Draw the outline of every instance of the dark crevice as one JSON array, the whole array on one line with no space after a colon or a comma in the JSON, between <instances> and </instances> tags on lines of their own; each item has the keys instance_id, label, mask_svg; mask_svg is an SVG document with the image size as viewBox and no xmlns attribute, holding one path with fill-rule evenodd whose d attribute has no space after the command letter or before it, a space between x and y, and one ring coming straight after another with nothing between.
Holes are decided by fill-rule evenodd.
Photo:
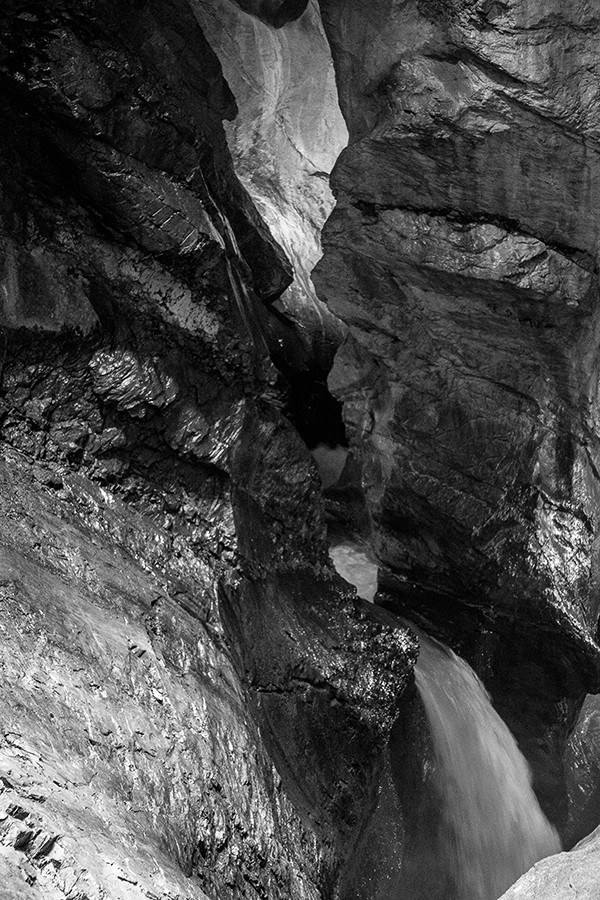
<instances>
[{"instance_id":1,"label":"dark crevice","mask_svg":"<svg viewBox=\"0 0 600 900\"><path fill-rule=\"evenodd\" d=\"M331 395L325 381L309 373L304 376L300 375L292 376L288 381L289 386L288 399L284 412L296 428L310 450L320 444L326 444L332 447L339 446L347 447L348 443L342 417L342 404Z\"/></svg>"},{"instance_id":2,"label":"dark crevice","mask_svg":"<svg viewBox=\"0 0 600 900\"><path fill-rule=\"evenodd\" d=\"M238 5L245 11L255 16L266 23L276 28L281 28L286 24L299 18L304 12L308 4L308 0L237 0Z\"/></svg>"},{"instance_id":3,"label":"dark crevice","mask_svg":"<svg viewBox=\"0 0 600 900\"><path fill-rule=\"evenodd\" d=\"M279 310L269 307L268 341L271 360L283 377L285 401L283 411L310 449L320 444L346 447L348 444L342 417L342 404L328 391L327 378L333 362L338 343L336 338L324 332L311 334L291 320Z\"/></svg>"}]
</instances>

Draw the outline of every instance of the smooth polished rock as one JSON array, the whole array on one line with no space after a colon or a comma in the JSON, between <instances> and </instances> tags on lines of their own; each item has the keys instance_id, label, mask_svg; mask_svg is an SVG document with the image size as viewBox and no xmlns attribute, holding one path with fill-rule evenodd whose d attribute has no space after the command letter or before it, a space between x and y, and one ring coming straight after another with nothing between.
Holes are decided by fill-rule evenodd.
<instances>
[{"instance_id":1,"label":"smooth polished rock","mask_svg":"<svg viewBox=\"0 0 600 900\"><path fill-rule=\"evenodd\" d=\"M588 695L585 701L568 743L565 758L565 765L569 795L569 817L565 845L568 850L577 842L582 841L596 827L600 814L600 703L597 695Z\"/></svg>"},{"instance_id":2,"label":"smooth polished rock","mask_svg":"<svg viewBox=\"0 0 600 900\"><path fill-rule=\"evenodd\" d=\"M272 351L285 371L329 368L335 348L343 336L343 326L317 297L309 274L321 255L320 235L324 223L334 206L328 177L347 140L347 130L339 108L330 49L325 37L316 0L311 1L298 19L277 30L247 13L256 11L248 4L239 4L246 13L227 0L219 0L210 4L195 0L194 11L222 64L225 76L237 102L238 113L225 127L236 171L271 231L293 265L295 280L276 303L276 311L284 320L272 320Z\"/></svg>"},{"instance_id":3,"label":"smooth polished rock","mask_svg":"<svg viewBox=\"0 0 600 900\"><path fill-rule=\"evenodd\" d=\"M531 870L524 875L502 896L501 900L594 900L600 893L600 875L599 871L600 853L600 834L597 829L569 852L549 857L536 864Z\"/></svg>"}]
</instances>

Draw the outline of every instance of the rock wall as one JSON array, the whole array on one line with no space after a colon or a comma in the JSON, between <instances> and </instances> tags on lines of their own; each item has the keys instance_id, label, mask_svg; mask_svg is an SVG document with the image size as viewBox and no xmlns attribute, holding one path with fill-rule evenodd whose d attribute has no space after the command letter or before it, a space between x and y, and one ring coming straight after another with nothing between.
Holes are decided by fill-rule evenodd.
<instances>
[{"instance_id":1,"label":"rock wall","mask_svg":"<svg viewBox=\"0 0 600 900\"><path fill-rule=\"evenodd\" d=\"M328 425L327 403L332 404L325 385L335 352L345 333L345 327L318 298L309 274L321 255L321 230L334 205L329 183L330 172L347 140L347 129L339 108L331 52L323 30L317 1L311 0L301 17L277 29L227 0L211 3L197 2L192 6L213 48L218 53L227 80L237 99L238 115L225 127L235 170L292 265L294 280L273 305L268 334L271 356L290 383L290 408L303 435L312 445L323 439ZM336 442L344 438L341 426L325 435ZM333 405L332 414L339 423L339 412Z\"/></svg>"},{"instance_id":2,"label":"rock wall","mask_svg":"<svg viewBox=\"0 0 600 900\"><path fill-rule=\"evenodd\" d=\"M339 108L331 52L324 33L316 0L311 1L302 17L283 28L275 29L237 7L228 0L219 0L214 4L196 3L194 10L222 64L226 79L236 98L239 114L225 126L236 172L252 197L263 219L293 264L295 281L282 296L283 309L300 312L302 301L319 310L321 317L332 318L315 293L309 274L321 255L321 230L333 207L333 198L329 186L330 173L347 140L347 129Z\"/></svg>"},{"instance_id":3,"label":"rock wall","mask_svg":"<svg viewBox=\"0 0 600 900\"><path fill-rule=\"evenodd\" d=\"M54 0L43 8L12 0L0 10L0 74L4 127L0 140L1 408L0 564L2 692L0 855L5 892L19 898L221 899L331 897L360 828L376 803L386 742L415 658L417 644L390 616L357 600L328 565L320 480L307 447L285 415L288 388L268 357L272 305L292 281L292 268L235 173L221 120L236 116L236 103L190 6L183 0L153 0L128 5ZM299 15L302 4L261 4L262 17Z\"/></svg>"},{"instance_id":4,"label":"rock wall","mask_svg":"<svg viewBox=\"0 0 600 900\"><path fill-rule=\"evenodd\" d=\"M504 3L320 1L350 141L332 175L337 208L327 223L315 297L307 272L319 253L318 232L330 206L327 175L345 135L334 101L331 65L315 3L302 0L141 0L124 8L112 0L53 0L41 9L25 0L8 0L0 11L0 78L4 128L0 136L0 442L0 678L0 870L7 898L218 900L375 900L419 883L417 838L430 826L421 788L431 759L430 738L410 679L418 645L394 614L409 614L461 651L479 670L533 766L539 796L568 841L595 815L580 798L596 780L593 762L565 777L565 744L586 692L598 689L598 496L596 198L597 18L588 4ZM325 523L333 534L368 546L381 565L377 606L361 602L331 570ZM325 493L307 445L341 434L351 447L341 480ZM585 711L566 754L569 766L587 754L596 739ZM339 342L328 386L343 407L345 435L322 381Z\"/></svg>"},{"instance_id":5,"label":"rock wall","mask_svg":"<svg viewBox=\"0 0 600 900\"><path fill-rule=\"evenodd\" d=\"M599 895L600 882L598 872L599 836L597 830L578 844L569 852L550 857L538 863L524 875L502 896L501 900L557 900L592 900Z\"/></svg>"},{"instance_id":6,"label":"rock wall","mask_svg":"<svg viewBox=\"0 0 600 900\"><path fill-rule=\"evenodd\" d=\"M599 89L598 16L590 4L511 0L499 3L420 2L338 3L322 0L323 21L334 53L341 103L351 138L331 177L337 205L324 231L324 256L314 275L320 297L351 327L329 377L330 390L340 399L354 459L348 470L348 489L354 484L353 521L381 561L382 602L418 620L460 650L477 667L534 768L537 792L554 821L565 826L567 805L562 758L568 734L586 691L598 690L598 425L597 421L598 361L597 196L600 185L597 122ZM362 496L362 515L356 514L356 496Z\"/></svg>"}]
</instances>

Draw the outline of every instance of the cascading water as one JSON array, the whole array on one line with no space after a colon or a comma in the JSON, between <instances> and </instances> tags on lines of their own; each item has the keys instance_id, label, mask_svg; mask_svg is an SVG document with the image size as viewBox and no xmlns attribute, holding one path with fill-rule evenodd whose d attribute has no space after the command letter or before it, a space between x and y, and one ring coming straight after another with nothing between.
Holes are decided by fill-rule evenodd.
<instances>
[{"instance_id":1,"label":"cascading water","mask_svg":"<svg viewBox=\"0 0 600 900\"><path fill-rule=\"evenodd\" d=\"M508 728L493 708L485 688L467 663L443 645L414 628L419 634L421 649L415 672L416 682L426 713L433 743L436 771L434 776L436 793L440 798L442 819L438 840L440 863L447 870L452 888L452 900L496 900L524 872L540 859L560 850L560 843L556 832L542 813L532 789L529 768Z\"/></svg>"},{"instance_id":2,"label":"cascading water","mask_svg":"<svg viewBox=\"0 0 600 900\"><path fill-rule=\"evenodd\" d=\"M533 792L529 767L509 729L494 709L486 689L470 666L451 650L410 623L405 623L419 636L420 652L415 671L415 680L426 714L433 750L435 770L432 776L432 786L441 821L433 823L427 814L413 850L413 859L405 858L402 865L405 874L391 900L496 900L526 871L537 861L562 849L557 833L544 815ZM338 573L357 588L359 596L372 600L377 581L377 566L364 552L360 553L350 541L329 551Z\"/></svg>"}]
</instances>

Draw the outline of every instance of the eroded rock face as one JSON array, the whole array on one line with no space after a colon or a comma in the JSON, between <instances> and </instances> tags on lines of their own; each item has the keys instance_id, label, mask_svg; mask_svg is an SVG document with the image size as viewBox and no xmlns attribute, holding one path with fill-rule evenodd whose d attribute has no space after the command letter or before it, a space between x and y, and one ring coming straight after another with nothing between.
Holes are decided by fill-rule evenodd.
<instances>
[{"instance_id":1,"label":"eroded rock face","mask_svg":"<svg viewBox=\"0 0 600 900\"><path fill-rule=\"evenodd\" d=\"M584 692L597 686L597 417L595 204L597 20L586 4L568 9L530 4L322 3L351 141L336 170L337 209L329 224L318 284L333 313L325 315L305 277L327 207L326 176L341 134L326 122L333 84L315 3L150 0L115 11L114 3L55 0L42 9L13 0L0 10L0 77L5 128L0 136L1 405L0 594L3 616L0 867L7 896L130 900L379 898L419 883L418 842L431 823L419 789L432 755L422 711L409 680L417 643L390 612L350 595L328 562L321 484L305 443L283 413L290 396L270 358L281 336L286 373L323 372L342 317L350 327L329 380L343 407L352 450L328 504L338 532L344 522L381 560L381 601L426 623L474 661L534 766L539 794L556 822L566 817L561 752ZM228 87L201 23L232 73ZM246 191L236 175L221 120L230 119L229 138ZM244 45L248 70L240 76L236 49Z\"/></svg>"},{"instance_id":2,"label":"eroded rock face","mask_svg":"<svg viewBox=\"0 0 600 900\"><path fill-rule=\"evenodd\" d=\"M310 443L322 441L328 417L320 411L329 399L324 384L336 350L346 331L343 325L318 298L309 274L321 255L321 230L334 205L328 177L347 140L347 130L339 108L331 52L322 25L317 1L312 0L298 19L277 30L254 16L248 6L240 3L245 12L227 0L212 3L196 2L193 8L219 58L238 105L238 116L225 126L235 170L293 267L294 280L274 304L268 332L271 355L290 383L293 401L304 410L295 417ZM318 400L310 407L311 380L317 382Z\"/></svg>"},{"instance_id":3,"label":"eroded rock face","mask_svg":"<svg viewBox=\"0 0 600 900\"><path fill-rule=\"evenodd\" d=\"M181 900L218 896L320 896L315 883L321 851L294 815L260 739L246 715L245 700L220 631L211 561L103 488L67 468L34 463L26 455L5 449L2 467L0 598L2 609L2 712L0 845L2 849L3 889L9 896L63 898L72 896L75 884L81 897L97 900L107 895L117 898L176 897Z\"/></svg>"},{"instance_id":4,"label":"eroded rock face","mask_svg":"<svg viewBox=\"0 0 600 900\"><path fill-rule=\"evenodd\" d=\"M599 165L596 115L599 92L598 15L588 4L530 3L382 3L367 7L358 1L342 5L324 0L321 7L336 66L341 102L351 138L332 175L337 206L324 231L324 257L315 274L318 292L352 332L338 353L328 383L343 404L346 427L360 475L366 514L361 521L383 566L379 581L391 606L417 618L460 649L479 670L533 766L539 796L556 823L566 823L566 799L561 756L584 692L598 689L598 430L596 417L598 306L597 264Z\"/></svg>"},{"instance_id":5,"label":"eroded rock face","mask_svg":"<svg viewBox=\"0 0 600 900\"><path fill-rule=\"evenodd\" d=\"M194 10L222 64L225 77L236 99L238 114L225 125L236 172L252 197L264 220L294 265L296 279L295 292L309 296L313 303L318 303L309 274L321 254L320 233L334 203L329 186L329 175L347 140L347 129L339 108L331 51L324 33L317 3L313 0L300 18L283 29L275 30L225 0L209 4L197 1Z\"/></svg>"},{"instance_id":6,"label":"eroded rock face","mask_svg":"<svg viewBox=\"0 0 600 900\"><path fill-rule=\"evenodd\" d=\"M267 351L269 306L292 281L292 269L234 173L221 120L236 115L235 102L191 9L184 0L148 2L115 11L114 3L57 0L40 10L12 1L0 11L0 75L5 128L0 136L2 341L0 345L1 400L0 581L3 615L0 854L5 890L16 896L67 898L76 887L83 900L157 898L314 898L331 895L363 819L371 812L383 770L382 753L414 661L415 644L390 616L373 611L347 592L328 562L320 484L313 458L283 413L284 393Z\"/></svg>"}]
</instances>

